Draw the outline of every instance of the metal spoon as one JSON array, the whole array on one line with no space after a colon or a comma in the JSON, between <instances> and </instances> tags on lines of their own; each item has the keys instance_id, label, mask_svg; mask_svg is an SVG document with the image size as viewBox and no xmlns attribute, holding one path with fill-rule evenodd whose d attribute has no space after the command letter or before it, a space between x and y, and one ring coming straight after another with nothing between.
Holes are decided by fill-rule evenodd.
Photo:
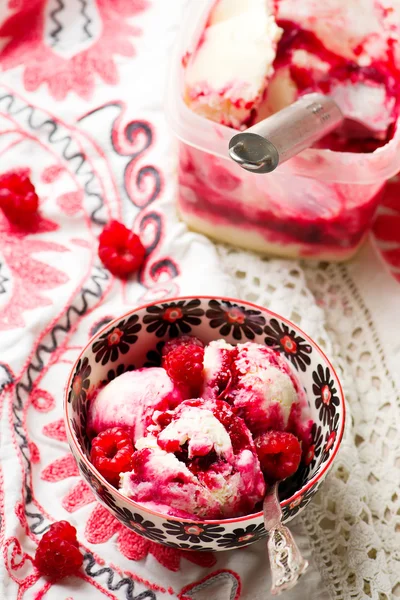
<instances>
[{"instance_id":1,"label":"metal spoon","mask_svg":"<svg viewBox=\"0 0 400 600\"><path fill-rule=\"evenodd\" d=\"M233 136L229 143L229 156L246 170L257 173L268 173L274 170L280 164L310 147L317 141L338 127L345 126L348 134L352 137L364 138L371 137L371 129L358 119L345 117L337 102L331 97L322 94L315 93L305 95L291 105L281 110L246 130Z\"/></svg>"},{"instance_id":2,"label":"metal spoon","mask_svg":"<svg viewBox=\"0 0 400 600\"><path fill-rule=\"evenodd\" d=\"M272 580L271 595L279 595L284 591L293 588L296 584L298 580L308 567L308 561L303 558L297 545L289 529L282 524L282 512L278 496L278 482L269 487L263 504L264 525L269 534L268 545L267 543Z\"/></svg>"}]
</instances>

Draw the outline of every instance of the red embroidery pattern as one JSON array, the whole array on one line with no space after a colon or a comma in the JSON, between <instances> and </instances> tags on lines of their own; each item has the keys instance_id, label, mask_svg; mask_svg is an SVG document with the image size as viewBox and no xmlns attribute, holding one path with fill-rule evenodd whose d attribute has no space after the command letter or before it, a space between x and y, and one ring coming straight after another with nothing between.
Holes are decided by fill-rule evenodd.
<instances>
[{"instance_id":1,"label":"red embroidery pattern","mask_svg":"<svg viewBox=\"0 0 400 600\"><path fill-rule=\"evenodd\" d=\"M41 412L48 412L54 408L55 404L55 399L50 393L44 390L37 388L30 394L30 401L35 409Z\"/></svg>"},{"instance_id":2,"label":"red embroidery pattern","mask_svg":"<svg viewBox=\"0 0 400 600\"><path fill-rule=\"evenodd\" d=\"M44 426L42 431L44 435L50 438L63 442L67 441L65 425L64 420L61 418Z\"/></svg>"},{"instance_id":3,"label":"red embroidery pattern","mask_svg":"<svg viewBox=\"0 0 400 600\"><path fill-rule=\"evenodd\" d=\"M88 486L85 482L81 480L75 485L63 499L61 503L63 507L67 512L72 513L89 504L95 501L95 497Z\"/></svg>"},{"instance_id":4,"label":"red embroidery pattern","mask_svg":"<svg viewBox=\"0 0 400 600\"><path fill-rule=\"evenodd\" d=\"M186 552L176 549L170 548L146 539L133 532L125 527L120 523L104 508L98 504L93 511L87 523L85 530L85 536L89 542L97 544L104 543L117 533L117 543L120 551L126 558L137 561L142 560L150 554L155 557L160 564L172 571L178 571L180 567L181 558L185 558L191 562L201 566L208 567L213 566L216 562L216 558L212 553L202 552Z\"/></svg>"},{"instance_id":5,"label":"red embroidery pattern","mask_svg":"<svg viewBox=\"0 0 400 600\"><path fill-rule=\"evenodd\" d=\"M40 452L38 447L34 442L30 441L29 440L28 445L28 446L32 463L40 463Z\"/></svg>"},{"instance_id":6,"label":"red embroidery pattern","mask_svg":"<svg viewBox=\"0 0 400 600\"><path fill-rule=\"evenodd\" d=\"M46 481L54 482L66 479L66 478L75 476L79 475L79 471L75 461L71 453L64 457L57 459L45 468L43 469L42 473L41 478Z\"/></svg>"},{"instance_id":7,"label":"red embroidery pattern","mask_svg":"<svg viewBox=\"0 0 400 600\"><path fill-rule=\"evenodd\" d=\"M3 473L0 465L0 548L2 547L4 538L5 522L4 499L4 488Z\"/></svg>"},{"instance_id":8,"label":"red embroidery pattern","mask_svg":"<svg viewBox=\"0 0 400 600\"><path fill-rule=\"evenodd\" d=\"M52 585L50 582L46 582L43 587L35 594L34 599L35 600L43 600L44 597Z\"/></svg>"},{"instance_id":9,"label":"red embroidery pattern","mask_svg":"<svg viewBox=\"0 0 400 600\"><path fill-rule=\"evenodd\" d=\"M161 172L153 165L143 164L143 159L154 142L155 136L154 128L148 121L140 120L126 122L126 107L123 102L106 104L81 116L79 121L94 127L104 127L104 121L111 110L117 105L120 111L112 124L112 139L113 147L120 156L130 158L124 169L124 188L133 205L141 209L135 219L135 230L140 234L147 251L147 258L139 276L140 283L148 289L139 300L143 302L153 299L157 299L179 295L179 288L174 279L180 274L179 264L168 256L159 256L160 249L165 239L165 226L163 213L154 208L154 201L163 194L163 178Z\"/></svg>"},{"instance_id":10,"label":"red embroidery pattern","mask_svg":"<svg viewBox=\"0 0 400 600\"><path fill-rule=\"evenodd\" d=\"M0 312L0 331L5 331L17 327L23 327L25 323L23 313L34 308L43 307L51 303L50 299L44 294L47 290L51 290L68 281L68 276L59 270L33 257L35 253L48 251L57 252L65 252L67 248L57 243L48 241L32 239L32 234L54 231L59 228L54 222L44 219L39 216L30 231L20 230L6 219L2 212L0 212L0 245L4 259L11 272L13 280L13 288L8 301Z\"/></svg>"},{"instance_id":11,"label":"red embroidery pattern","mask_svg":"<svg viewBox=\"0 0 400 600\"><path fill-rule=\"evenodd\" d=\"M64 213L68 216L73 216L77 214L82 209L83 197L83 190L78 191L70 192L63 194L57 198L56 203Z\"/></svg>"},{"instance_id":12,"label":"red embroidery pattern","mask_svg":"<svg viewBox=\"0 0 400 600\"><path fill-rule=\"evenodd\" d=\"M60 176L63 173L64 169L62 166L58 165L51 165L43 170L41 177L42 182L47 184L54 183Z\"/></svg>"},{"instance_id":13,"label":"red embroidery pattern","mask_svg":"<svg viewBox=\"0 0 400 600\"><path fill-rule=\"evenodd\" d=\"M18 600L23 596L26 590L35 584L38 580L38 576L32 564L32 557L23 551L17 538L11 537L6 539L3 548L3 556L5 565L9 576L15 583L19 584L19 591Z\"/></svg>"},{"instance_id":14,"label":"red embroidery pattern","mask_svg":"<svg viewBox=\"0 0 400 600\"><path fill-rule=\"evenodd\" d=\"M63 100L71 90L83 98L89 99L93 94L97 76L109 85L117 85L119 78L114 56L134 57L135 50L129 39L142 33L140 29L128 23L126 19L137 15L147 7L147 0L97 0L96 7L101 24L93 34L89 29L89 24L81 13L82 32L89 42L89 47L75 52L70 58L56 52L61 44L59 35L63 33L62 17L67 10L67 0L59 1L59 9L48 16L53 19L54 25L49 35L49 40L45 40L45 11L48 0L26 0L18 6L18 10L7 19L0 28L0 38L9 38L0 53L0 61L4 71L20 66L24 67L23 82L26 90L32 92L37 90L42 84L46 83L51 94L56 100ZM76 20L80 15L75 15Z\"/></svg>"},{"instance_id":15,"label":"red embroidery pattern","mask_svg":"<svg viewBox=\"0 0 400 600\"><path fill-rule=\"evenodd\" d=\"M11 336L16 328L27 328L26 342L12 369L0 363L0 402L4 396L10 399L9 414L10 434L20 466L21 483L18 501L9 519L20 523L20 540L9 538L3 541L4 561L9 577L18 585L17 600L41 600L49 596L50 584L39 579L32 564L33 548L50 523L60 518L70 519L79 528L81 549L85 556L80 585L108 598L135 599L143 588L154 593L176 595L173 589L163 587L163 568L154 569L155 562L174 572L192 562L203 567L214 566L215 555L166 548L144 539L126 529L99 505L88 486L80 477L72 457L67 450L65 426L61 418L60 396L62 385L81 346L108 312L101 309L111 291L118 292L121 288L106 271L97 265L97 237L100 227L111 218L121 218L123 197L130 206L137 230L146 238L147 260L139 281L145 294L161 297L179 294L179 289L174 280L180 272L180 265L162 251L166 226L163 212L154 203L163 194L164 178L159 168L147 159L157 140L154 125L146 120L125 120L126 110L121 102L105 104L94 111L82 119L78 126L29 103L2 82L0 86L0 154L4 165L26 166L26 157L32 156L32 178L40 196L40 214L28 231L11 226L0 211L0 330ZM57 102L72 92L81 97L91 97L99 80L115 86L119 76L115 56L134 56L132 39L140 33L134 21L147 6L147 0L96 0L92 2L59 0L9 0L7 17L0 26L0 66L3 72L19 67L9 78L22 76L25 89L31 92L46 88ZM66 43L74 11L80 13L74 21L89 30L89 36L84 43L73 48ZM2 484L0 472L0 545L4 534ZM82 528L88 514L92 528L86 544ZM28 537L30 555L20 546ZM94 539L96 517L101 526ZM120 567L134 564L133 572ZM113 552L118 565L109 562ZM73 600L71 595L65 592L65 600ZM117 304L107 310L119 310Z\"/></svg>"}]
</instances>

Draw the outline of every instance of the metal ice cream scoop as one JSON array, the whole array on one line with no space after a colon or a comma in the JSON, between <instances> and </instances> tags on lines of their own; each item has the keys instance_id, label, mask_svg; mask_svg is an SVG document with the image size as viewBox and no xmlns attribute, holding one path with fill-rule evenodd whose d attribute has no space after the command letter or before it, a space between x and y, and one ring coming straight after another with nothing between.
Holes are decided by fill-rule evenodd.
<instances>
[{"instance_id":1,"label":"metal ice cream scoop","mask_svg":"<svg viewBox=\"0 0 400 600\"><path fill-rule=\"evenodd\" d=\"M310 147L317 141L335 129L343 123L344 117L337 103L331 98L321 94L313 93L302 97L294 103L244 131L233 136L229 143L229 153L231 158L246 170L258 173L268 173L272 171L280 164Z\"/></svg>"},{"instance_id":2,"label":"metal ice cream scoop","mask_svg":"<svg viewBox=\"0 0 400 600\"><path fill-rule=\"evenodd\" d=\"M298 580L308 567L308 562L303 558L289 529L282 524L282 512L279 501L278 494L278 483L276 483L268 488L263 505L264 525L269 534L268 545L268 551L272 580L271 595L279 595L284 591L290 589L295 586Z\"/></svg>"},{"instance_id":3,"label":"metal ice cream scoop","mask_svg":"<svg viewBox=\"0 0 400 600\"><path fill-rule=\"evenodd\" d=\"M376 89L363 83L356 86L343 84L333 89L331 96L315 93L305 95L289 106L268 117L245 131L232 137L229 143L229 153L231 158L245 169L255 173L269 173L282 163L310 147L317 141L339 127L344 137L355 140L370 139L385 140L389 125L394 121L392 99L388 99L388 107L381 106L381 95L374 98L371 90Z\"/></svg>"}]
</instances>

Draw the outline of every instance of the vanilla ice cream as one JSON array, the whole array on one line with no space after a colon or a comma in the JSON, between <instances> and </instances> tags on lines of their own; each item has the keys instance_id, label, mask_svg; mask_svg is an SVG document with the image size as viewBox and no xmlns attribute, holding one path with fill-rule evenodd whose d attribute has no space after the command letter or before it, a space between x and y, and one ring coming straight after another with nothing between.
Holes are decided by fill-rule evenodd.
<instances>
[{"instance_id":1,"label":"vanilla ice cream","mask_svg":"<svg viewBox=\"0 0 400 600\"><path fill-rule=\"evenodd\" d=\"M187 103L195 112L215 121L238 128L249 119L253 110L261 103L266 83L272 76L277 44L281 35L281 30L276 23L268 0L219 0L210 15L207 27L195 52L188 62L185 77L186 91L185 98Z\"/></svg>"},{"instance_id":2,"label":"vanilla ice cream","mask_svg":"<svg viewBox=\"0 0 400 600\"><path fill-rule=\"evenodd\" d=\"M245 421L252 433L256 434L262 431L271 429L284 430L288 428L291 415L295 415L293 407L305 403L304 394L296 377L285 359L271 348L250 342L234 347L221 340L211 342L206 348L204 357L205 373L204 396L209 397L219 397L231 403L236 411Z\"/></svg>"},{"instance_id":3,"label":"vanilla ice cream","mask_svg":"<svg viewBox=\"0 0 400 600\"><path fill-rule=\"evenodd\" d=\"M182 402L175 410L156 416L160 430L136 441L137 451L133 459L133 471L121 475L120 491L134 500L144 505L168 514L185 517L209 519L236 516L252 512L265 493L265 485L251 435L243 420L236 416L225 402L199 399Z\"/></svg>"},{"instance_id":4,"label":"vanilla ice cream","mask_svg":"<svg viewBox=\"0 0 400 600\"><path fill-rule=\"evenodd\" d=\"M152 416L155 410L164 411L175 406L184 399L179 388L175 386L163 368L153 367L140 369L122 374L97 391L96 395L92 398L88 412L88 431L91 436L113 427L123 427L132 431L132 437L134 442L139 438L143 436L147 428L152 423Z\"/></svg>"}]
</instances>

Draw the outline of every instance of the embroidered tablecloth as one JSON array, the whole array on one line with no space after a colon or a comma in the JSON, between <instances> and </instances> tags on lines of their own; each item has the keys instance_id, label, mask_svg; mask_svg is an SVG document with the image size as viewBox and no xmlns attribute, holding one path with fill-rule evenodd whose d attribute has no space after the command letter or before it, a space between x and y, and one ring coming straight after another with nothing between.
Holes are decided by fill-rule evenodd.
<instances>
[{"instance_id":1,"label":"embroidered tablecloth","mask_svg":"<svg viewBox=\"0 0 400 600\"><path fill-rule=\"evenodd\" d=\"M400 594L400 500L399 399L400 204L397 181L391 184L375 224L374 235L354 261L346 265L325 265L268 259L214 244L186 230L176 217L174 203L176 184L174 142L165 122L162 107L168 56L184 9L185 0L4 0L0 1L0 174L16 168L27 169L40 197L40 217L30 231L17 230L0 211L0 503L2 558L0 566L0 597L9 600L93 600L99 598L149 600L180 599L261 600L269 597L268 566L263 542L236 552L188 554L152 543L125 529L101 507L79 475L67 445L62 417L62 391L70 368L86 340L110 319L147 300L187 294L226 294L258 302L299 323L329 354L343 378L351 417L335 469L313 503L293 527L302 550L312 563L309 571L288 598L371 598L381 600ZM31 562L40 537L51 522L64 518L76 526L85 562L79 575L53 585L38 577ZM117 218L140 233L147 250L146 264L139 278L124 284L105 271L97 257L97 236L109 218Z\"/></svg>"}]
</instances>

